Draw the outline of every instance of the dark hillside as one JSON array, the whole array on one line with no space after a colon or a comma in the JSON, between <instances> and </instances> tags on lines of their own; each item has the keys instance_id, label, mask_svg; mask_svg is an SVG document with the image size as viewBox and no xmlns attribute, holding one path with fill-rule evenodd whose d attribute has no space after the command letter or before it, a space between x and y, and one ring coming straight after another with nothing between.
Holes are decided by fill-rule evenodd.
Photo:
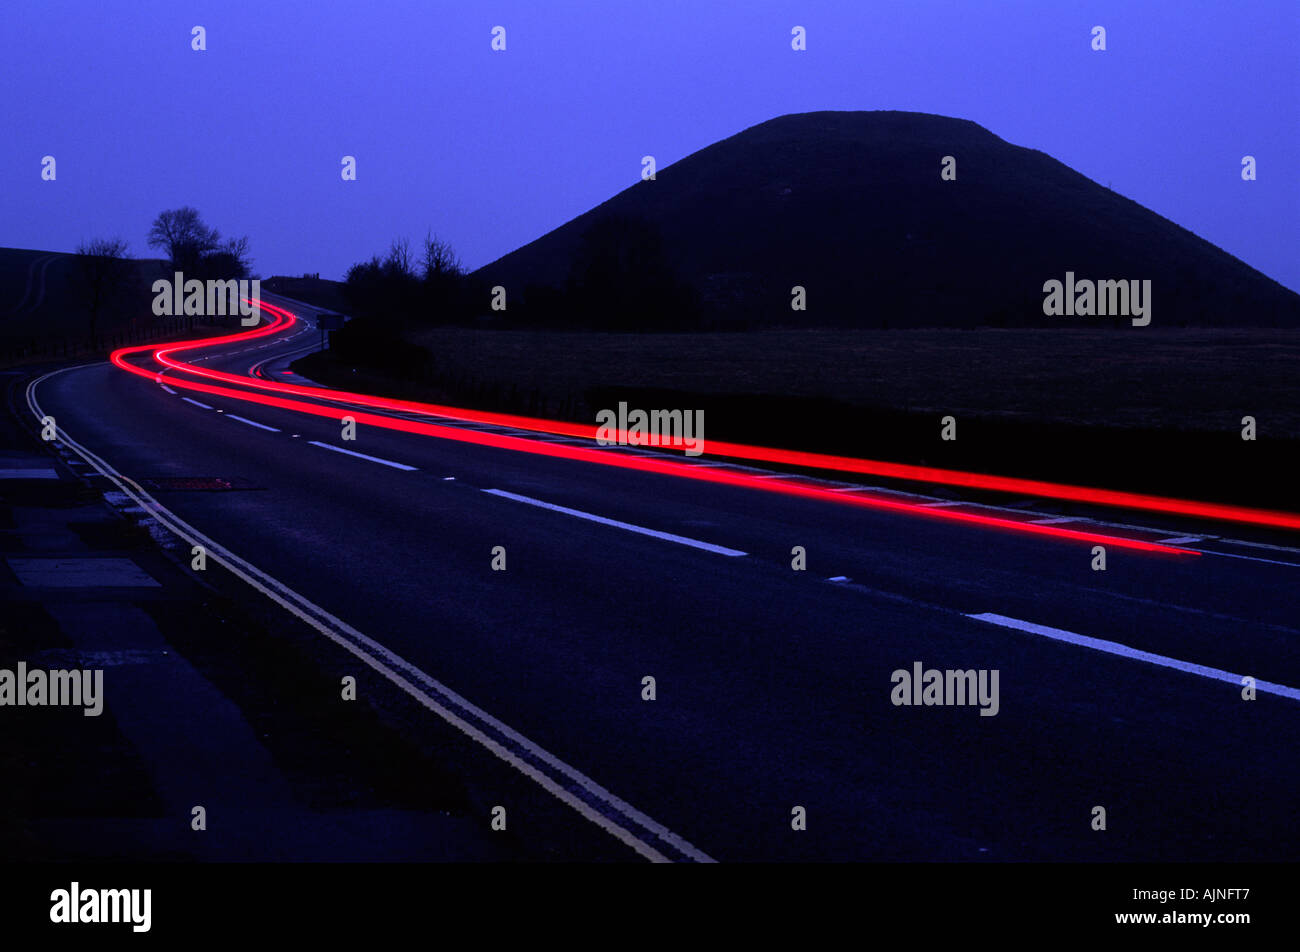
<instances>
[{"instance_id":1,"label":"dark hillside","mask_svg":"<svg viewBox=\"0 0 1300 952\"><path fill-rule=\"evenodd\" d=\"M775 118L696 152L551 232L475 272L477 280L507 286L513 300L563 307L562 300L543 288L563 289L581 276L583 237L594 224L610 218L645 223L658 234L665 261L694 295L706 324L785 324L864 327L977 326L1130 326L1127 319L1044 316L1043 283L1073 270L1078 279L1150 279L1153 303L1152 326L1300 326L1300 296L1183 228L1085 177L1041 152L1009 144L974 122L914 112L812 112ZM807 288L807 312L791 312L792 286ZM956 181L941 180L941 159L956 157ZM673 315L663 315L665 329L674 326Z\"/></svg>"}]
</instances>

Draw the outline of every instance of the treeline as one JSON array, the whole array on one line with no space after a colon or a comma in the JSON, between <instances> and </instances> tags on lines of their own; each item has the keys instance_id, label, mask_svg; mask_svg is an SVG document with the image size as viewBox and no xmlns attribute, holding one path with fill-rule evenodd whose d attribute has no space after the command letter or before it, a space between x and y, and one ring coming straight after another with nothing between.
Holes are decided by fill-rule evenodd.
<instances>
[{"instance_id":1,"label":"treeline","mask_svg":"<svg viewBox=\"0 0 1300 952\"><path fill-rule=\"evenodd\" d=\"M76 294L87 315L89 348L93 350L105 344L112 346L115 338L103 336L103 328L127 321L149 320L153 315L147 304L153 299L149 283L142 272L142 263L131 258L128 241L118 237L105 237L82 241L75 252L76 272ZM217 229L206 224L197 210L188 206L161 212L152 223L147 238L147 244L165 254L169 281L175 271L183 272L186 279L213 280L243 279L251 275L248 237L223 238Z\"/></svg>"},{"instance_id":2,"label":"treeline","mask_svg":"<svg viewBox=\"0 0 1300 952\"><path fill-rule=\"evenodd\" d=\"M702 325L702 306L696 291L681 281L672 267L659 229L645 219L624 215L600 216L581 233L563 288L533 285L523 289L519 309L520 322L529 326L617 331L667 331L695 329Z\"/></svg>"},{"instance_id":3,"label":"treeline","mask_svg":"<svg viewBox=\"0 0 1300 952\"><path fill-rule=\"evenodd\" d=\"M692 329L701 325L701 310L695 292L677 279L657 228L642 219L608 215L593 222L582 235L569 266L567 279L561 287L533 285L522 287L497 286L480 274L466 274L450 244L429 235L416 253L405 238L394 241L386 253L357 264L348 270L343 290L353 318L346 329L337 333L333 345L341 356L391 368L419 357L394 352L408 331L429 326L476 324L497 327L624 331Z\"/></svg>"}]
</instances>

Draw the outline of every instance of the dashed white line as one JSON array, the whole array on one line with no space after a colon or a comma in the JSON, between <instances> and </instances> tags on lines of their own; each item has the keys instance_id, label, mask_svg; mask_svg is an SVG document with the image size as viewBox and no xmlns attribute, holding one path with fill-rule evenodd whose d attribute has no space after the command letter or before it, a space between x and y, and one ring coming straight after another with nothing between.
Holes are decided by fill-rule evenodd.
<instances>
[{"instance_id":1,"label":"dashed white line","mask_svg":"<svg viewBox=\"0 0 1300 952\"><path fill-rule=\"evenodd\" d=\"M1240 686L1244 676L1134 648L1115 642L1037 624L994 613L966 614L968 618L1037 635L1135 660L1144 661L1148 663ZM1266 681L1256 680L1256 690L1300 701L1300 690Z\"/></svg>"},{"instance_id":2,"label":"dashed white line","mask_svg":"<svg viewBox=\"0 0 1300 952\"><path fill-rule=\"evenodd\" d=\"M189 397L182 397L181 399L187 402L204 409L214 409L211 406Z\"/></svg>"},{"instance_id":3,"label":"dashed white line","mask_svg":"<svg viewBox=\"0 0 1300 952\"><path fill-rule=\"evenodd\" d=\"M1082 521L1084 517L1053 517L1040 519L1030 520L1031 524L1042 525L1050 525L1071 522Z\"/></svg>"},{"instance_id":4,"label":"dashed white line","mask_svg":"<svg viewBox=\"0 0 1300 952\"><path fill-rule=\"evenodd\" d=\"M549 503L529 497L497 489L485 489L483 492L600 524L667 541L730 557L739 557L748 556L746 552L669 533L638 526L589 513Z\"/></svg>"},{"instance_id":5,"label":"dashed white line","mask_svg":"<svg viewBox=\"0 0 1300 952\"><path fill-rule=\"evenodd\" d=\"M327 443L311 440L309 444L344 454L363 459L405 471L416 471L416 467L346 449Z\"/></svg>"},{"instance_id":6,"label":"dashed white line","mask_svg":"<svg viewBox=\"0 0 1300 952\"><path fill-rule=\"evenodd\" d=\"M161 388L170 394L175 395L176 391L165 384L160 384Z\"/></svg>"},{"instance_id":7,"label":"dashed white line","mask_svg":"<svg viewBox=\"0 0 1300 952\"><path fill-rule=\"evenodd\" d=\"M280 429L267 425L233 414L227 414L227 419L233 419L251 426L259 428L268 431L277 433L282 432Z\"/></svg>"}]
</instances>

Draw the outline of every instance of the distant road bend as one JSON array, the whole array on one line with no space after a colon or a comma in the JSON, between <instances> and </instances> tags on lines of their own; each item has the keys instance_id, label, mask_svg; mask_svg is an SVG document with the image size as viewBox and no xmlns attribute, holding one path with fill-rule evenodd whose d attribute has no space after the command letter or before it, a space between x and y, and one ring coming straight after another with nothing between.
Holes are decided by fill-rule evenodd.
<instances>
[{"instance_id":1,"label":"distant road bend","mask_svg":"<svg viewBox=\"0 0 1300 952\"><path fill-rule=\"evenodd\" d=\"M273 297L262 304L268 324L216 339L118 350L109 362L53 371L27 386L29 410L56 419L63 452L80 457L159 523L344 648L565 806L567 821L605 831L612 859L635 853L649 860L886 859L1295 859L1300 666L1296 604L1300 549L1279 535L1300 526L1295 514L712 442L695 458L656 448L596 445L592 426L419 404L301 384L287 365L315 345L313 309ZM894 672L923 668L998 671L995 705L896 703ZM763 462L919 483L915 491L763 470ZM143 488L170 477L219 476L248 491L213 493ZM1005 506L926 494L933 485L1017 493ZM1090 826L1095 804L1113 818L1106 832ZM807 829L792 829L792 810L806 810ZM341 438L343 416L355 421L356 439ZM1096 545L1106 549L1105 570L1094 570ZM654 678L655 700L643 700L645 678ZM1258 698L1242 699L1247 676ZM509 562L493 570L498 545Z\"/></svg>"}]
</instances>

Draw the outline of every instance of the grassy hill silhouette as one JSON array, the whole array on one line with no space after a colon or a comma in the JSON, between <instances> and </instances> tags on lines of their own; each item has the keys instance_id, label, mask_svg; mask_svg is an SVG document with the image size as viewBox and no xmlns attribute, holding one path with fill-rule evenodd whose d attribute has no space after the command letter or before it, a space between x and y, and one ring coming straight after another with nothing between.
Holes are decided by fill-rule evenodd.
<instances>
[{"instance_id":1,"label":"grassy hill silhouette","mask_svg":"<svg viewBox=\"0 0 1300 952\"><path fill-rule=\"evenodd\" d=\"M974 122L916 112L808 112L775 118L704 148L474 273L477 280L502 285L525 306L582 280L580 263L588 230L610 219L642 223L657 235L666 269L690 290L705 326L773 326L921 327L936 326L1069 327L1130 326L1126 318L1044 316L1042 284L1073 271L1078 279L1152 280L1152 327L1300 326L1300 296L1191 232L1074 171L1042 152L1009 144ZM791 311L791 287L806 287L807 311ZM944 181L939 173L944 155L956 158L956 181Z\"/></svg>"}]
</instances>

